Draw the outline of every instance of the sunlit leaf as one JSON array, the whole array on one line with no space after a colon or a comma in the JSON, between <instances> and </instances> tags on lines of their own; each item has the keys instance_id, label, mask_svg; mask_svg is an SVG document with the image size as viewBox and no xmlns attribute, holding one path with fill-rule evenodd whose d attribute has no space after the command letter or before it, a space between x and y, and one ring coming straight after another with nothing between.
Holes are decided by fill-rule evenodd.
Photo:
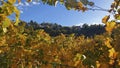
<instances>
[{"instance_id":1,"label":"sunlit leaf","mask_svg":"<svg viewBox=\"0 0 120 68\"><path fill-rule=\"evenodd\" d=\"M7 32L7 28L3 28L3 32L6 33Z\"/></svg>"},{"instance_id":2,"label":"sunlit leaf","mask_svg":"<svg viewBox=\"0 0 120 68\"><path fill-rule=\"evenodd\" d=\"M108 38L105 40L105 44L108 48L112 48L111 43L110 45L111 40L112 39Z\"/></svg>"},{"instance_id":3,"label":"sunlit leaf","mask_svg":"<svg viewBox=\"0 0 120 68\"><path fill-rule=\"evenodd\" d=\"M99 61L96 61L96 67L99 68L100 68L100 64L101 65Z\"/></svg>"},{"instance_id":4,"label":"sunlit leaf","mask_svg":"<svg viewBox=\"0 0 120 68\"><path fill-rule=\"evenodd\" d=\"M115 61L111 59L109 62L110 66L111 64L112 66Z\"/></svg>"},{"instance_id":5,"label":"sunlit leaf","mask_svg":"<svg viewBox=\"0 0 120 68\"><path fill-rule=\"evenodd\" d=\"M4 11L4 14L8 16L12 14L14 9L13 7L15 6L8 4L10 3L6 3L2 6L2 10Z\"/></svg>"},{"instance_id":6,"label":"sunlit leaf","mask_svg":"<svg viewBox=\"0 0 120 68\"><path fill-rule=\"evenodd\" d=\"M9 3L14 4L16 1L17 0L8 0Z\"/></svg>"},{"instance_id":7,"label":"sunlit leaf","mask_svg":"<svg viewBox=\"0 0 120 68\"><path fill-rule=\"evenodd\" d=\"M115 28L116 22L112 21L113 22L107 22L106 24L106 28L105 26L106 31L110 32Z\"/></svg>"},{"instance_id":8,"label":"sunlit leaf","mask_svg":"<svg viewBox=\"0 0 120 68\"><path fill-rule=\"evenodd\" d=\"M113 48L112 47L109 51L109 57L112 58L113 58L114 53L116 53L115 49Z\"/></svg>"},{"instance_id":9,"label":"sunlit leaf","mask_svg":"<svg viewBox=\"0 0 120 68\"><path fill-rule=\"evenodd\" d=\"M106 15L108 16L105 16L102 20L103 23L106 24L110 17L110 15Z\"/></svg>"},{"instance_id":10,"label":"sunlit leaf","mask_svg":"<svg viewBox=\"0 0 120 68\"><path fill-rule=\"evenodd\" d=\"M78 10L82 10L83 8L83 4L80 2L78 2L76 7Z\"/></svg>"},{"instance_id":11,"label":"sunlit leaf","mask_svg":"<svg viewBox=\"0 0 120 68\"><path fill-rule=\"evenodd\" d=\"M11 22L9 18L6 18L3 22L2 27L5 28L10 26Z\"/></svg>"}]
</instances>

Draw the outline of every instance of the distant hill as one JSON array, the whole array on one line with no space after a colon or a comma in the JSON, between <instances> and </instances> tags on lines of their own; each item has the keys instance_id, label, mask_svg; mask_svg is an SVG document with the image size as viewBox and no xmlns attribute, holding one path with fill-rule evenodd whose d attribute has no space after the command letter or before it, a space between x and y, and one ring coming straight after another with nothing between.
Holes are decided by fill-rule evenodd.
<instances>
[{"instance_id":1,"label":"distant hill","mask_svg":"<svg viewBox=\"0 0 120 68\"><path fill-rule=\"evenodd\" d=\"M85 35L83 36L88 37L94 37L94 35L99 35L104 33L105 31L105 26L100 24L98 25L94 24L96 25L92 25L84 24L81 26L70 26L72 27L67 26L63 26L55 23L51 23L45 22L38 24L37 22L31 21L27 23L25 22L26 24L26 28L33 28L35 30L42 29L51 36L57 36L61 34L62 33L67 35L71 34L75 34L75 36Z\"/></svg>"}]
</instances>

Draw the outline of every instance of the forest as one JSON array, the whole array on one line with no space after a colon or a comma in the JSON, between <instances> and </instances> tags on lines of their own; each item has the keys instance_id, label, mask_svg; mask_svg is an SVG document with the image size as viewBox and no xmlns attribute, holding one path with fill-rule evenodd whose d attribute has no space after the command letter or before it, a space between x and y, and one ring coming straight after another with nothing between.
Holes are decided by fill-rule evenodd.
<instances>
[{"instance_id":1,"label":"forest","mask_svg":"<svg viewBox=\"0 0 120 68\"><path fill-rule=\"evenodd\" d=\"M83 36L88 37L94 37L95 35L99 35L104 33L105 31L105 26L101 24L96 24L92 25L84 24L80 26L63 26L56 23L51 23L47 22L49 23L44 22L39 24L38 23L31 20L31 21L27 23L26 22L22 22L20 23L24 23L27 25L25 26L27 29L32 28L33 30L37 30L42 29L51 36L53 37L56 36L60 35L61 33L64 34L68 35L73 34L75 34L75 36L85 35Z\"/></svg>"},{"instance_id":2,"label":"forest","mask_svg":"<svg viewBox=\"0 0 120 68\"><path fill-rule=\"evenodd\" d=\"M17 2L19 3L23 1L19 0L0 0L0 68L120 68L120 26L119 22L120 18L120 0L114 0L112 4L110 6L112 7L106 12L112 13L114 17L114 19L110 20L110 15L107 15L101 20L104 25L92 25L84 24L81 26L70 26L72 27L66 26L62 26L56 23L51 23L47 22L39 23L36 22L31 20L30 22L21 21L19 18L20 18L20 10L15 6L13 5ZM94 4L95 3L88 0L41 0L40 2L44 4L48 4L50 6L55 6L57 1L58 2L59 2L65 6L67 10L71 10L72 9L84 12L85 11L89 11L88 5L89 6L93 6ZM8 17L12 14L16 15L15 16L15 20L10 20L12 19ZM25 1L29 3L33 1L31 0L27 0ZM40 0L36 1L39 2L39 1Z\"/></svg>"}]
</instances>

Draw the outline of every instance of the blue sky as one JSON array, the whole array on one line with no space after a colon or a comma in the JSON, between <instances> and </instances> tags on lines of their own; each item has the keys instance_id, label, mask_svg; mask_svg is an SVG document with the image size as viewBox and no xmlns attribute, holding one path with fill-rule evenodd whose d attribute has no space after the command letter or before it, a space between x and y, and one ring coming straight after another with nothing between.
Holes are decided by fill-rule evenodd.
<instances>
[{"instance_id":1,"label":"blue sky","mask_svg":"<svg viewBox=\"0 0 120 68\"><path fill-rule=\"evenodd\" d=\"M83 23L92 24L94 23L95 24L101 23L102 25L101 20L104 16L109 14L108 12L100 11L91 11L91 10L84 12L72 10L67 10L63 5L57 4L56 8L55 6L44 5L41 3L34 3L36 2L32 3L29 4L25 2L23 3L18 7L21 11L21 14L20 19L28 22L31 20L35 21L39 23L45 22L56 23L57 23L64 26L80 25L85 24ZM95 4L96 5L103 8L108 9L110 8L110 4L114 1L112 0L90 0L93 1Z\"/></svg>"}]
</instances>

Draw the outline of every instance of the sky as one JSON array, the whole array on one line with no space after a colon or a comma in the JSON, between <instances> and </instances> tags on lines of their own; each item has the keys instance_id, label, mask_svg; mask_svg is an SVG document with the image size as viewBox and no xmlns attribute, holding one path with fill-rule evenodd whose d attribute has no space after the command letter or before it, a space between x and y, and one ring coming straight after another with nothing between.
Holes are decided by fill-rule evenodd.
<instances>
[{"instance_id":1,"label":"sky","mask_svg":"<svg viewBox=\"0 0 120 68\"><path fill-rule=\"evenodd\" d=\"M41 3L31 2L33 3L22 2L24 3L22 3L19 5L16 4L21 11L20 19L24 21L28 22L32 20L37 22L38 23L47 22L51 23L55 23L65 26L81 25L86 23L89 24L102 24L101 21L102 18L106 15L110 14L110 13L103 11L96 11L98 10L94 11L90 10L84 12L72 10L68 10L63 6L65 5L60 5L59 3L55 6L57 7L53 6L45 5ZM90 0L93 1L95 4L96 5L105 9L109 9L111 4L114 1L112 0Z\"/></svg>"}]
</instances>

